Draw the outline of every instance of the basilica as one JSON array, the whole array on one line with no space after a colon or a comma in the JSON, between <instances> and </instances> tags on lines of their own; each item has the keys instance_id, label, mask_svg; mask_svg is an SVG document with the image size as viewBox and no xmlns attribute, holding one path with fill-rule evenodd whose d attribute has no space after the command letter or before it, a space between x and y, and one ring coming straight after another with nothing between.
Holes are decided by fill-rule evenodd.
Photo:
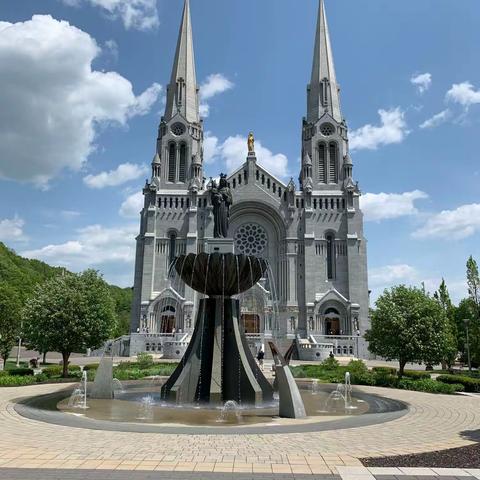
<instances>
[{"instance_id":1,"label":"basilica","mask_svg":"<svg viewBox=\"0 0 480 480\"><path fill-rule=\"evenodd\" d=\"M369 294L367 280L367 247L363 232L363 216L359 206L360 189L353 177L353 164L349 152L347 124L342 115L339 88L336 77L324 3L320 0L310 84L306 88L307 107L301 134L301 168L297 183L292 178L287 184L262 167L262 157L255 154L253 133L245 147L245 163L226 178L233 197L228 236L233 239L235 251L264 258L270 263L269 279L263 279L251 290L249 299L242 303L242 320L251 348L258 351L272 337L283 350L295 341L299 359L320 360L332 353L336 356L364 357L368 354L364 334L369 327ZM193 39L189 0L185 1L171 77L168 85L165 112L160 122L151 178L144 187L144 205L141 213L140 232L136 240L136 257L131 332L127 342L130 356L142 351L154 352L167 358L182 358L194 328L195 311L199 301L198 293L168 278L172 263L178 255L207 251L209 242L215 234L209 182L204 178L203 152L204 124L199 111L199 92L196 75Z\"/></svg>"}]
</instances>

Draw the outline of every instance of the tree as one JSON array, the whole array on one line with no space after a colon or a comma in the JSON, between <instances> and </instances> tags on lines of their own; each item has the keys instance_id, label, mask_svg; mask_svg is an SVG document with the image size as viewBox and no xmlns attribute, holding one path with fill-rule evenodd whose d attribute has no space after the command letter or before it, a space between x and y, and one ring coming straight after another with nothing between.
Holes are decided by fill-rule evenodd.
<instances>
[{"instance_id":1,"label":"tree","mask_svg":"<svg viewBox=\"0 0 480 480\"><path fill-rule=\"evenodd\" d=\"M114 304L109 292L108 286L97 272L92 270L88 270L80 274L69 274L55 277L36 287L34 294L27 302L24 309L24 334L29 344L40 351L56 351L62 353L63 365L63 376L68 377L68 364L71 353L76 352L83 352L88 348L98 348L108 339L114 324Z\"/></svg>"},{"instance_id":2,"label":"tree","mask_svg":"<svg viewBox=\"0 0 480 480\"><path fill-rule=\"evenodd\" d=\"M449 348L448 321L444 311L438 302L420 289L400 285L387 290L378 298L372 318L371 329L365 334L371 352L388 360L399 360L399 377L403 376L405 365L410 362L436 364L441 362Z\"/></svg>"},{"instance_id":3,"label":"tree","mask_svg":"<svg viewBox=\"0 0 480 480\"><path fill-rule=\"evenodd\" d=\"M479 274L478 265L471 255L468 260L466 265L467 269L467 282L469 295L476 309L476 316L480 318L480 278Z\"/></svg>"},{"instance_id":4,"label":"tree","mask_svg":"<svg viewBox=\"0 0 480 480\"><path fill-rule=\"evenodd\" d=\"M0 283L0 357L3 359L5 367L11 351L16 342L20 332L21 316L21 303L14 289L4 282Z\"/></svg>"},{"instance_id":5,"label":"tree","mask_svg":"<svg viewBox=\"0 0 480 480\"><path fill-rule=\"evenodd\" d=\"M458 354L459 349L458 346L456 322L456 309L451 300L445 280L443 278L438 290L434 293L434 297L440 305L445 313L448 321L447 322L447 348L444 359L442 361L442 368L445 369L452 366Z\"/></svg>"}]
</instances>

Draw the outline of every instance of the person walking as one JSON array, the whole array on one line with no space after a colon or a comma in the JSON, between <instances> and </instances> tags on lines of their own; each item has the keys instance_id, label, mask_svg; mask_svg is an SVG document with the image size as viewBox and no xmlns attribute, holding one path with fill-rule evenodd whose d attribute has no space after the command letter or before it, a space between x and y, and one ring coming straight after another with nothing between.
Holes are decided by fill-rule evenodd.
<instances>
[{"instance_id":1,"label":"person walking","mask_svg":"<svg viewBox=\"0 0 480 480\"><path fill-rule=\"evenodd\" d=\"M262 347L261 347L259 351L258 350L257 359L258 363L261 370L263 371L264 361L265 354Z\"/></svg>"}]
</instances>

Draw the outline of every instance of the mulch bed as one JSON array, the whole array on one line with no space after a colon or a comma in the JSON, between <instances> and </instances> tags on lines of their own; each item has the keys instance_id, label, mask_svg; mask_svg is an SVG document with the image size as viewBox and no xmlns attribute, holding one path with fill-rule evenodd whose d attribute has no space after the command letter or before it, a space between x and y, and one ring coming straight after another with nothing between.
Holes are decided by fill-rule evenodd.
<instances>
[{"instance_id":1,"label":"mulch bed","mask_svg":"<svg viewBox=\"0 0 480 480\"><path fill-rule=\"evenodd\" d=\"M441 468L480 468L480 443L469 446L419 454L360 459L364 466L371 467L426 467L430 468L434 467Z\"/></svg>"}]
</instances>

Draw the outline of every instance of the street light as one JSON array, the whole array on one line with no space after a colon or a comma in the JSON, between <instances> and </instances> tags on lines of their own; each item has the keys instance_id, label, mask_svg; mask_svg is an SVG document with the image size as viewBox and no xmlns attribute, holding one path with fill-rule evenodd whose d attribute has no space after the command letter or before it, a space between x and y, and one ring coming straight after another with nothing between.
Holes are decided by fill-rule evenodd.
<instances>
[{"instance_id":1,"label":"street light","mask_svg":"<svg viewBox=\"0 0 480 480\"><path fill-rule=\"evenodd\" d=\"M468 368L471 373L472 366L471 368L471 365L470 347L469 338L469 327L470 319L466 318L468 319L464 319L464 321L466 328L466 340L467 354Z\"/></svg>"}]
</instances>

